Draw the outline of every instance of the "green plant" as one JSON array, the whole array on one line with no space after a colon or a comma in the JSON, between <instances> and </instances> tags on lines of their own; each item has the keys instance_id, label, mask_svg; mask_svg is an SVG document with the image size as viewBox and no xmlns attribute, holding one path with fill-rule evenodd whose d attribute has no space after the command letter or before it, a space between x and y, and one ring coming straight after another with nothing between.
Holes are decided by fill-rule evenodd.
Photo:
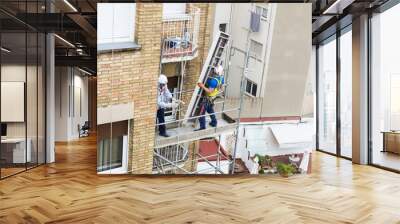
<instances>
[{"instance_id":1,"label":"green plant","mask_svg":"<svg viewBox=\"0 0 400 224\"><path fill-rule=\"evenodd\" d=\"M280 175L286 177L288 177L294 174L296 170L296 169L293 165L289 164L287 164L280 162L281 163L277 163L277 170Z\"/></svg>"},{"instance_id":2,"label":"green plant","mask_svg":"<svg viewBox=\"0 0 400 224\"><path fill-rule=\"evenodd\" d=\"M261 167L265 162L265 157L258 154L255 154L255 157L258 158L258 163Z\"/></svg>"},{"instance_id":3,"label":"green plant","mask_svg":"<svg viewBox=\"0 0 400 224\"><path fill-rule=\"evenodd\" d=\"M273 162L271 157L267 155L265 157L265 164L270 167L273 167Z\"/></svg>"}]
</instances>

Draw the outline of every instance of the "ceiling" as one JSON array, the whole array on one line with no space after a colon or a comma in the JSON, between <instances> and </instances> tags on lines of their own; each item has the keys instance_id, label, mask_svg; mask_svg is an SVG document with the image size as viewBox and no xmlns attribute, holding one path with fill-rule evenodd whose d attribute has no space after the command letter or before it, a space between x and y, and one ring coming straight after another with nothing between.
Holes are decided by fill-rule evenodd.
<instances>
[{"instance_id":1,"label":"ceiling","mask_svg":"<svg viewBox=\"0 0 400 224\"><path fill-rule=\"evenodd\" d=\"M363 13L366 13L374 11L391 0L311 0L312 4L313 12L312 23L313 21L312 30L313 40L313 44L316 44L326 39L336 33L336 31L342 29L347 26L351 24L353 17L356 17Z\"/></svg>"},{"instance_id":2,"label":"ceiling","mask_svg":"<svg viewBox=\"0 0 400 224\"><path fill-rule=\"evenodd\" d=\"M13 51L8 54L9 59L19 56L34 53L36 47L30 44L25 45L25 31L38 33L48 32L55 33L55 64L61 66L77 66L93 74L96 73L97 38L96 33L97 23L96 0L0 0L0 20L2 33L8 44L6 48L13 48ZM25 46L27 46L26 50L28 53L25 52ZM3 46L7 45L4 41Z\"/></svg>"}]
</instances>

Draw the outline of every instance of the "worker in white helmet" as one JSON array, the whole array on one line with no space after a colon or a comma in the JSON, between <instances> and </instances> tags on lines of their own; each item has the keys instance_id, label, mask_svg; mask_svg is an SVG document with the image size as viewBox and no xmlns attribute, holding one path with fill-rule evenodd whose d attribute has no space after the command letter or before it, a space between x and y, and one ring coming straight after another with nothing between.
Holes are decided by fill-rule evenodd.
<instances>
[{"instance_id":1,"label":"worker in white helmet","mask_svg":"<svg viewBox=\"0 0 400 224\"><path fill-rule=\"evenodd\" d=\"M208 124L213 127L217 127L217 121L214 109L214 102L220 95L223 91L224 79L223 73L223 69L222 65L219 65L213 69L210 75L206 81L206 84L198 83L198 86L203 89L203 95L201 98L199 108L200 106L199 120L200 128L196 129L195 131L203 130L206 129L206 118L205 116L206 112L210 114L211 122Z\"/></svg>"},{"instance_id":2,"label":"worker in white helmet","mask_svg":"<svg viewBox=\"0 0 400 224\"><path fill-rule=\"evenodd\" d=\"M165 118L165 109L170 108L174 108L178 107L179 103L180 102L174 99L173 98L171 92L169 91L167 86L168 80L166 76L162 74L159 76L158 83L159 84L158 91L158 96L157 100L158 104L157 117L157 121L158 127L159 131L159 135L164 137L168 137L170 136L166 133Z\"/></svg>"}]
</instances>

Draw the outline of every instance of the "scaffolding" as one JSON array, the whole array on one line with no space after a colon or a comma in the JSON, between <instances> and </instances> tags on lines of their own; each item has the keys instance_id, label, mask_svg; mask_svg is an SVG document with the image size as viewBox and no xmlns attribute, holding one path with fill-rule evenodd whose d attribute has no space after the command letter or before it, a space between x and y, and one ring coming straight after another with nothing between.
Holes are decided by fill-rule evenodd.
<instances>
[{"instance_id":1,"label":"scaffolding","mask_svg":"<svg viewBox=\"0 0 400 224\"><path fill-rule=\"evenodd\" d=\"M157 127L161 125L166 125L170 137L165 137L157 136L154 143L153 166L153 173L166 174L200 174L204 173L225 174L231 174L235 173L237 138L240 121L240 114L241 110L240 106L233 108L225 108L226 94L222 93L215 102L222 109L213 113L217 118L218 122L218 127L210 127L203 130L193 131L200 117L208 117L210 114L199 115L199 110L200 100L203 94L202 89L197 86L194 89L184 90L183 85L187 58L187 54L180 54L181 60L181 68L180 91L174 93L174 97L180 100L182 99L182 94L192 92L192 96L189 102L184 102L187 106L187 108L178 107L175 111L178 115L178 119L170 119L163 123L158 123ZM210 76L214 68L223 64L224 53L228 47L229 41L229 34L220 32L215 35L214 40L210 48L208 56L203 66L198 82L205 83ZM196 148L189 149L189 143L200 141L205 139L211 139L217 143L215 154L203 155L199 152L198 143ZM226 152L221 145L222 135L228 133L232 140L231 149ZM167 57L171 62L171 50L165 50L165 45L162 47L161 57ZM226 118L226 112L237 112L238 119L234 121ZM164 38L163 43L168 45L166 47L175 46L168 43L172 39ZM201 163L207 166L201 169L196 166ZM185 168L185 164L195 164L189 169ZM243 78L240 87L242 92L244 91ZM160 68L162 67L166 60L161 60ZM228 74L224 74L225 82L227 82ZM244 94L240 94L241 96L240 103ZM185 117L180 116L185 112ZM178 61L176 55L174 61ZM228 85L224 85L224 90L227 86ZM168 21L168 25L172 22Z\"/></svg>"}]
</instances>

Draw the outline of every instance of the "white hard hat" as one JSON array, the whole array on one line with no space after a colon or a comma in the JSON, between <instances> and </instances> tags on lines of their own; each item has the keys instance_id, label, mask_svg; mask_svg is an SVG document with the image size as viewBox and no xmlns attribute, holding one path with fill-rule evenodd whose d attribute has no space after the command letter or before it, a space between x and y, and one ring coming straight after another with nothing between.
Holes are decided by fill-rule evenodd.
<instances>
[{"instance_id":1,"label":"white hard hat","mask_svg":"<svg viewBox=\"0 0 400 224\"><path fill-rule=\"evenodd\" d=\"M223 69L222 65L218 65L215 69L215 72L219 75L223 75Z\"/></svg>"},{"instance_id":2,"label":"white hard hat","mask_svg":"<svg viewBox=\"0 0 400 224\"><path fill-rule=\"evenodd\" d=\"M168 81L167 77L163 74L160 75L158 80L159 84L167 84L168 82Z\"/></svg>"}]
</instances>

